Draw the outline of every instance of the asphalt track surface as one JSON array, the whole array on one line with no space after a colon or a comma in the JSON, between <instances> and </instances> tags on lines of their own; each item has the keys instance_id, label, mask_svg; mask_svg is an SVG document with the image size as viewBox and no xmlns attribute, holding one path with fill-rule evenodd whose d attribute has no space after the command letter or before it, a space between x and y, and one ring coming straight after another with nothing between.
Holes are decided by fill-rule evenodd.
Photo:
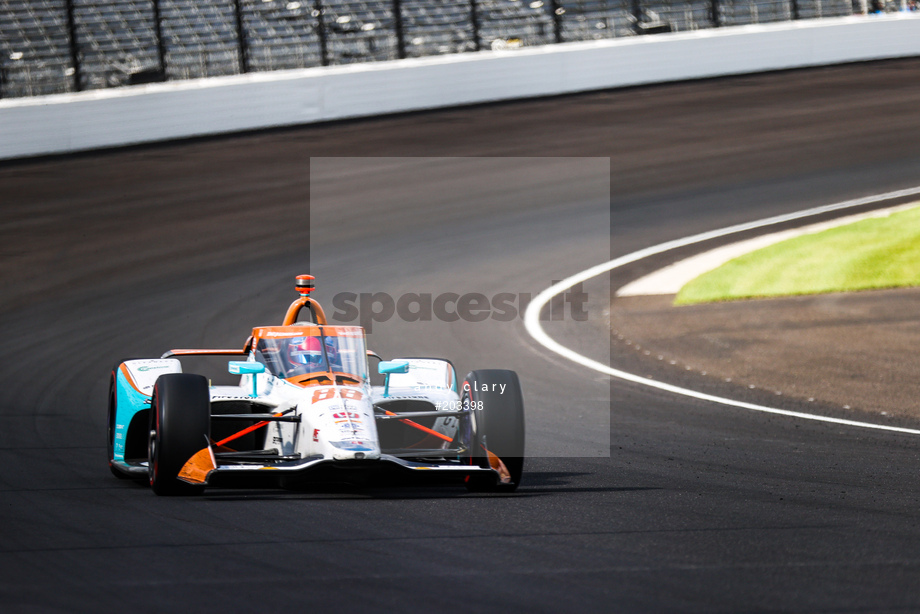
<instances>
[{"instance_id":1,"label":"asphalt track surface","mask_svg":"<svg viewBox=\"0 0 920 614\"><path fill-rule=\"evenodd\" d=\"M156 355L173 346L239 346L251 325L276 321L292 297L292 275L338 264L338 287L400 292L437 292L461 279L481 293L541 289L552 280L594 264L598 250L611 257L708 229L917 184L920 167L920 61L910 60L660 86L436 112L5 165L0 168L3 294L0 331L8 349L0 379L0 605L3 612L110 611L547 611L920 611L919 439L749 413L598 378L537 352L518 319L503 326L376 324L370 342L382 354L432 353L448 356L463 369L504 366L521 372L528 409L529 458L524 486L511 496L473 495L455 488L329 488L302 493L268 489L214 490L199 498L157 498L148 489L110 476L104 460L106 376L113 362L128 355ZM451 168L442 161L396 164L371 159L370 171L407 195L385 208L355 172L342 176L341 192L309 207L311 158L346 156L610 157L609 236L586 189L597 177L576 159L465 166L485 194L472 199L442 191ZM587 323L564 322L553 330L590 352L604 327L601 313ZM598 454L596 417L609 411L609 449ZM506 191L508 173L523 185L524 194ZM661 373L680 385L686 376L675 371ZM325 231L307 241L310 221ZM366 196L341 205L359 187ZM630 359L611 346L611 361ZM747 394L726 384L722 394Z\"/></svg>"}]
</instances>

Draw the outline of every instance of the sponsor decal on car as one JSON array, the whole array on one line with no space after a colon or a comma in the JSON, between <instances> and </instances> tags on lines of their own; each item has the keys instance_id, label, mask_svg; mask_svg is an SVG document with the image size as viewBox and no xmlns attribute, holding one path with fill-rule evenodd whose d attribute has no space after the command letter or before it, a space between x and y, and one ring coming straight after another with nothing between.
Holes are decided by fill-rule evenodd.
<instances>
[{"instance_id":1,"label":"sponsor decal on car","mask_svg":"<svg viewBox=\"0 0 920 614\"><path fill-rule=\"evenodd\" d=\"M303 332L299 331L264 331L262 336L267 337L273 338L300 337L304 337Z\"/></svg>"},{"instance_id":2,"label":"sponsor decal on car","mask_svg":"<svg viewBox=\"0 0 920 614\"><path fill-rule=\"evenodd\" d=\"M145 372L149 371L154 370L166 369L170 367L170 365L153 365L149 366L145 365L137 368L137 371L141 372Z\"/></svg>"},{"instance_id":3,"label":"sponsor decal on car","mask_svg":"<svg viewBox=\"0 0 920 614\"><path fill-rule=\"evenodd\" d=\"M333 414L333 419L360 419L362 416L358 413L350 411L346 411L340 412Z\"/></svg>"},{"instance_id":4,"label":"sponsor decal on car","mask_svg":"<svg viewBox=\"0 0 920 614\"><path fill-rule=\"evenodd\" d=\"M316 403L336 398L336 389L332 388L325 388L314 391L311 402ZM363 394L361 391L352 389L347 389L343 390L339 390L339 395L342 399L351 400L359 400L363 399Z\"/></svg>"}]
</instances>

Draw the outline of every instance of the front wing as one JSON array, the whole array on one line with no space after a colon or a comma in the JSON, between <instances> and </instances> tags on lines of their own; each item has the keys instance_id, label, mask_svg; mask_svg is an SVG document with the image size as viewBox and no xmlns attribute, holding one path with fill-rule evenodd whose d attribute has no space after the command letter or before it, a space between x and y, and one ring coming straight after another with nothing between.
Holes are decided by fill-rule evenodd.
<instances>
[{"instance_id":1,"label":"front wing","mask_svg":"<svg viewBox=\"0 0 920 614\"><path fill-rule=\"evenodd\" d=\"M472 474L492 474L499 480L499 473L488 467L466 464L457 461L427 462L415 461L382 453L379 459L366 460L336 460L320 457L316 457L266 464L228 464L219 466L209 472L203 482L180 478L192 484L206 484L210 486L230 485L238 479L250 478L272 480L281 480L287 483L328 483L332 482L359 483L398 481L449 482L462 482Z\"/></svg>"}]
</instances>

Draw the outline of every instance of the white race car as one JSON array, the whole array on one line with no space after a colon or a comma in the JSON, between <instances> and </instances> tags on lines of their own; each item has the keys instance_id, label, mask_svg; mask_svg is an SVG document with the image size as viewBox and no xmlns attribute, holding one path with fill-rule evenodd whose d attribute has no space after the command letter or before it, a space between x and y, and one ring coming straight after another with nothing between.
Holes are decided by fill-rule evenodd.
<instances>
[{"instance_id":1,"label":"white race car","mask_svg":"<svg viewBox=\"0 0 920 614\"><path fill-rule=\"evenodd\" d=\"M378 484L401 480L455 482L475 491L513 491L521 482L524 453L524 410L519 378L512 370L473 370L461 383L448 359L407 358L378 362L378 372L387 377L383 386L371 386L367 358L379 356L366 350L363 327L328 325L322 307L308 295L313 289L313 276L301 275L296 286L301 297L290 306L281 325L255 327L241 350L170 350L160 358L120 361L111 374L108 414L108 455L110 468L116 477L148 479L155 494L200 494L206 486L250 484L253 479L292 488L312 483ZM206 376L182 372L182 356L237 356L229 365L229 373L241 376L237 386L211 386ZM304 307L312 314L309 322L298 319Z\"/></svg>"}]
</instances>

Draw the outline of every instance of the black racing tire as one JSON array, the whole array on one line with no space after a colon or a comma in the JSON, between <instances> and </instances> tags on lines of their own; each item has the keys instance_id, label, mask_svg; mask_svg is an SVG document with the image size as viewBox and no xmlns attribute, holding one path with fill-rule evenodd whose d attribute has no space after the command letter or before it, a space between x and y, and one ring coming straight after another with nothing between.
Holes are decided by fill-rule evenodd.
<instances>
[{"instance_id":1,"label":"black racing tire","mask_svg":"<svg viewBox=\"0 0 920 614\"><path fill-rule=\"evenodd\" d=\"M501 459L511 476L511 483L501 483L495 474L471 475L466 483L468 490L476 492L513 492L520 485L523 473L525 445L525 427L523 398L519 379L515 371L491 369L472 371L467 375L460 392L464 407L470 407L472 414L472 449L468 462L484 467L490 467L486 448Z\"/></svg>"},{"instance_id":2,"label":"black racing tire","mask_svg":"<svg viewBox=\"0 0 920 614\"><path fill-rule=\"evenodd\" d=\"M148 470L151 488L158 495L194 495L203 493L204 486L188 484L177 477L184 464L197 452L203 449L207 444L210 433L210 398L208 382L204 376L180 373L161 375L155 383L150 413L151 419L148 453Z\"/></svg>"},{"instance_id":3,"label":"black racing tire","mask_svg":"<svg viewBox=\"0 0 920 614\"><path fill-rule=\"evenodd\" d=\"M117 399L116 374L122 363L135 359L128 358L120 361L115 364L110 372L107 417L107 463L111 472L116 478L123 479L132 479L130 475L121 471L113 465L114 453L114 442Z\"/></svg>"}]
</instances>

